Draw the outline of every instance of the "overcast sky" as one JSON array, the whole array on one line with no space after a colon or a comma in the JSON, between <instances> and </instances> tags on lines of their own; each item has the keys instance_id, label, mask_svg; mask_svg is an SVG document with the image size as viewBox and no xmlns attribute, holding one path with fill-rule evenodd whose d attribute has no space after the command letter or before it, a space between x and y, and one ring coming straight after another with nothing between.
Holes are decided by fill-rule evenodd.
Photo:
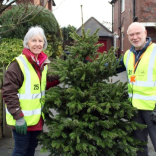
<instances>
[{"instance_id":1,"label":"overcast sky","mask_svg":"<svg viewBox=\"0 0 156 156\"><path fill-rule=\"evenodd\" d=\"M81 6L82 4L83 14L83 23L84 23L91 17L93 17L102 23L103 21L108 22L112 22L112 5L107 2L109 2L112 0L55 0L55 2L56 6L53 6L53 13L57 20L60 26L61 27L65 27L69 25L76 26L74 27L78 28L80 27L82 23Z\"/></svg>"}]
</instances>

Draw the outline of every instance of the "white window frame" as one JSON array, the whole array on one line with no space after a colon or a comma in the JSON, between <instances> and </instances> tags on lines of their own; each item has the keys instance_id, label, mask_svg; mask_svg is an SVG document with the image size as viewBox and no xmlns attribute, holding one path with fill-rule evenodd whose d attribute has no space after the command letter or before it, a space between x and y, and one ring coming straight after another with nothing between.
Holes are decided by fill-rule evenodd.
<instances>
[{"instance_id":1,"label":"white window frame","mask_svg":"<svg viewBox=\"0 0 156 156\"><path fill-rule=\"evenodd\" d=\"M125 11L125 0L122 0L121 3L121 13Z\"/></svg>"}]
</instances>

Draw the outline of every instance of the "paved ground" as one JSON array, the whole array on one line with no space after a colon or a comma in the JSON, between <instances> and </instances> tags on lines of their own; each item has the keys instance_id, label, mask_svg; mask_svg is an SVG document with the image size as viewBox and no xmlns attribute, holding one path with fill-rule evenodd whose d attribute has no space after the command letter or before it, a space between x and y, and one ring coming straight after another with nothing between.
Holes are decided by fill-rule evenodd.
<instances>
[{"instance_id":1,"label":"paved ground","mask_svg":"<svg viewBox=\"0 0 156 156\"><path fill-rule=\"evenodd\" d=\"M12 138L4 138L0 139L0 156L11 156L11 154L13 149L14 143ZM126 73L125 72L121 72L123 73L118 74L117 78L116 76L114 76L110 79L112 79L112 82L114 82L118 80L125 82L127 81ZM39 145L36 149L35 154L35 156L49 156L50 153L46 152L47 153L41 153L40 151L41 147ZM156 152L155 154L154 149L151 143L151 141L149 138L148 148L149 146L149 156L156 156ZM46 127L44 127L44 130L46 130Z\"/></svg>"},{"instance_id":2,"label":"paved ground","mask_svg":"<svg viewBox=\"0 0 156 156\"><path fill-rule=\"evenodd\" d=\"M13 149L14 145L14 141L13 138L4 138L0 139L0 156L11 156ZM50 153L49 152L43 153L40 152L41 148L42 147L38 146L35 151L35 156L49 156Z\"/></svg>"},{"instance_id":3,"label":"paved ground","mask_svg":"<svg viewBox=\"0 0 156 156\"><path fill-rule=\"evenodd\" d=\"M11 156L13 149L14 145L14 141L13 138L4 138L0 139L0 156ZM35 155L33 156L50 156L48 155L51 153L47 152L42 153L41 150L41 146L38 146L35 151ZM46 126L43 127L44 131L48 131L47 130Z\"/></svg>"}]
</instances>

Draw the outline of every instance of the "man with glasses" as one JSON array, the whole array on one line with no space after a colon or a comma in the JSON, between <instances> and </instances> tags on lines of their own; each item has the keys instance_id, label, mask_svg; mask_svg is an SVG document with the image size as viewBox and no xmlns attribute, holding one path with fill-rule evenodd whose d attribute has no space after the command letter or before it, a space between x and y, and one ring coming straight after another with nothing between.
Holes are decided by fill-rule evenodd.
<instances>
[{"instance_id":1,"label":"man with glasses","mask_svg":"<svg viewBox=\"0 0 156 156\"><path fill-rule=\"evenodd\" d=\"M156 99L156 46L153 42L152 44L151 38L147 37L147 31L143 25L141 23L137 22L133 22L128 28L127 33L129 41L132 45L130 49L125 52L123 59L119 64L123 63L124 67L126 68L128 80L128 90L129 98L132 102L132 106L137 108L138 112L136 116L133 117L134 121L138 122L138 123L147 125L146 129L140 130L134 130L133 133L134 137L142 141L148 142L148 134L150 137L153 145L156 152L156 111L154 111L155 107ZM136 156L148 156L148 149L147 145L141 147L145 150L143 152L139 151Z\"/></svg>"}]
</instances>

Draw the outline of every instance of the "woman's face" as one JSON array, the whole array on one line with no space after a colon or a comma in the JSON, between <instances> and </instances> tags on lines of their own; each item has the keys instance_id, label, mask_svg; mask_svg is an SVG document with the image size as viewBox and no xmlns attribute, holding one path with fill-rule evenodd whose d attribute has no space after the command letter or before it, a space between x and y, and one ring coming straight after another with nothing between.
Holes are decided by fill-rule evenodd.
<instances>
[{"instance_id":1,"label":"woman's face","mask_svg":"<svg viewBox=\"0 0 156 156\"><path fill-rule=\"evenodd\" d=\"M37 58L39 54L40 54L43 49L44 44L44 40L42 36L40 34L38 35L33 37L29 40L27 44L30 50L35 56Z\"/></svg>"}]
</instances>

